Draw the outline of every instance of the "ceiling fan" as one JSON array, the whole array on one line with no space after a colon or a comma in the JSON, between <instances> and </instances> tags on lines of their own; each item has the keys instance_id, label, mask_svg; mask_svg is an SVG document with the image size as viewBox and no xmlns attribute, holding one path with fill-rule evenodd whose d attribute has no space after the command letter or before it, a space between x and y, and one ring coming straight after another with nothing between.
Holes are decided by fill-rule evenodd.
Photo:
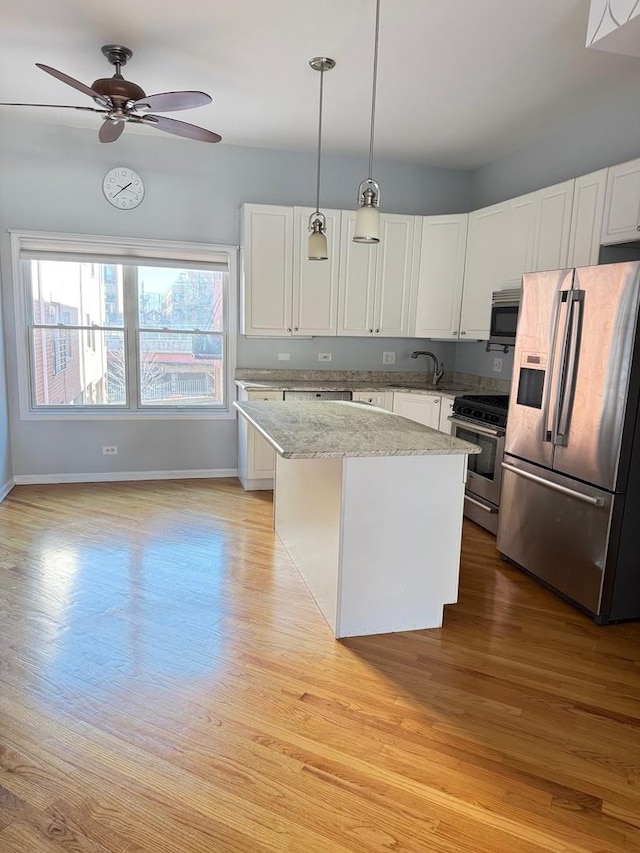
<instances>
[{"instance_id":1,"label":"ceiling fan","mask_svg":"<svg viewBox=\"0 0 640 853\"><path fill-rule=\"evenodd\" d=\"M115 69L113 77L96 79L91 87L46 64L36 63L37 67L93 99L98 107L40 104L13 104L1 103L0 106L28 106L71 109L96 112L105 116L99 131L99 141L105 143L113 142L120 137L127 121L152 127L183 137L213 143L222 141L219 134L189 123L153 114L151 110L167 112L193 108L210 103L212 99L208 94L198 91L180 91L146 95L143 89L136 84L125 80L121 73L121 69L133 55L131 50L123 46L110 44L102 47L102 52Z\"/></svg>"}]
</instances>

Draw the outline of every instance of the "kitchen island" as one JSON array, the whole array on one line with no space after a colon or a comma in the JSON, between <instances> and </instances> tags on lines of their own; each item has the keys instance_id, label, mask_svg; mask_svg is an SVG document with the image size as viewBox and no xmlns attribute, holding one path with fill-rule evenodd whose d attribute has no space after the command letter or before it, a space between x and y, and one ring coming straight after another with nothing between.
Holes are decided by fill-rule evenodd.
<instances>
[{"instance_id":1,"label":"kitchen island","mask_svg":"<svg viewBox=\"0 0 640 853\"><path fill-rule=\"evenodd\" d=\"M478 447L376 407L350 402L235 402L236 408L277 452L274 505L275 528L336 638L437 627L442 624L444 605L456 602L467 455L480 452Z\"/></svg>"}]
</instances>

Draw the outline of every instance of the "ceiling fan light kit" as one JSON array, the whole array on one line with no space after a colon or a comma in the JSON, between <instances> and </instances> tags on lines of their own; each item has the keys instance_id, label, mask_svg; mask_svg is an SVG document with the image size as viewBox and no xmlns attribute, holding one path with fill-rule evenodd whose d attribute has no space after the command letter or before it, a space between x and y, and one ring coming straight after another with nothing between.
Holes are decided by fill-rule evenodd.
<instances>
[{"instance_id":1,"label":"ceiling fan light kit","mask_svg":"<svg viewBox=\"0 0 640 853\"><path fill-rule=\"evenodd\" d=\"M175 135L200 141L216 143L222 140L220 135L202 127L162 116L151 114L150 109L165 112L188 109L207 104L213 101L208 94L198 91L179 91L147 95L141 87L123 77L121 69L133 55L128 47L110 44L102 47L102 53L115 68L115 74L111 77L97 79L89 86L50 66L36 62L37 67L59 80L93 99L97 107L80 107L68 105L28 104L0 104L4 106L32 106L90 111L103 115L103 121L98 134L100 142L107 143L113 142L119 138L128 122L147 125Z\"/></svg>"},{"instance_id":2,"label":"ceiling fan light kit","mask_svg":"<svg viewBox=\"0 0 640 853\"><path fill-rule=\"evenodd\" d=\"M319 211L320 200L321 153L322 139L323 97L323 87L324 73L334 68L336 63L333 59L326 57L314 57L308 63L313 70L320 72L319 118L318 127L317 169L316 192L316 208L309 218L308 260L328 260L328 250L326 234L326 217Z\"/></svg>"},{"instance_id":3,"label":"ceiling fan light kit","mask_svg":"<svg viewBox=\"0 0 640 853\"><path fill-rule=\"evenodd\" d=\"M358 207L354 229L353 241L366 244L378 243L380 238L380 216L379 212L380 196L380 186L372 177L375 119L375 112L377 81L378 52L380 9L380 0L376 0L376 7L372 97L368 178L360 183L358 194Z\"/></svg>"}]
</instances>

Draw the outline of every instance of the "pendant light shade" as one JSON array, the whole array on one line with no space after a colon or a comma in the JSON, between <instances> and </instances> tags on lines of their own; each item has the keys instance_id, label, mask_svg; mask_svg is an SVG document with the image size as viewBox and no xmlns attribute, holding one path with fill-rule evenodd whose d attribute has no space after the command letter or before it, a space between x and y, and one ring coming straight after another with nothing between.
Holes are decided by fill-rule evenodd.
<instances>
[{"instance_id":1,"label":"pendant light shade","mask_svg":"<svg viewBox=\"0 0 640 853\"><path fill-rule=\"evenodd\" d=\"M318 133L317 171L316 192L316 208L309 219L308 260L328 260L328 251L326 233L326 217L319 211L320 198L321 153L322 135L323 95L323 84L324 72L330 70L335 67L335 60L325 57L314 57L308 62L312 69L320 72L320 87Z\"/></svg>"},{"instance_id":2,"label":"pendant light shade","mask_svg":"<svg viewBox=\"0 0 640 853\"><path fill-rule=\"evenodd\" d=\"M380 186L372 177L374 143L375 113L377 77L380 7L380 0L376 0L376 10L372 94L368 178L361 182L358 192L358 207L353 238L354 242L373 244L379 242L380 236L380 215L379 211L380 195Z\"/></svg>"}]
</instances>

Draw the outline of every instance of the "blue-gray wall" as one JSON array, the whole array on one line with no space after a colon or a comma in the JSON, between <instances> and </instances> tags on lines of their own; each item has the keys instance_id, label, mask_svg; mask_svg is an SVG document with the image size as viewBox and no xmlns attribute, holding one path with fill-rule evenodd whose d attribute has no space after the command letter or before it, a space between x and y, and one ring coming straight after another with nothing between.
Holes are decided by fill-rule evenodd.
<instances>
[{"instance_id":1,"label":"blue-gray wall","mask_svg":"<svg viewBox=\"0 0 640 853\"><path fill-rule=\"evenodd\" d=\"M312 205L315 194L315 155L195 143L149 130L142 134L127 132L113 145L99 145L95 130L46 126L4 112L0 125L0 254L5 315L3 326L7 353L8 421L3 409L7 398L4 370L0 372L0 486L12 476L75 475L120 472L204 471L236 469L236 421L181 420L20 421L18 407L12 274L7 229L54 231L238 245L239 239L239 207L245 202ZM397 351L399 367L425 369L419 362L406 361L414 343L406 340L330 339L307 341L239 341L238 366L318 367L317 351L333 352L332 368L382 369L382 350ZM377 161L374 172L382 187L385 212L418 213L466 212L470 205L468 172L425 168L416 165ZM352 208L358 184L367 174L367 158L324 156L322 204L327 207ZM121 164L135 168L146 180L146 201L135 211L118 211L107 204L102 195L102 178L108 169ZM454 345L442 345L439 351L453 369ZM118 457L102 457L102 444L119 445ZM291 363L276 362L277 352L292 352ZM12 439L10 454L8 430Z\"/></svg>"}]
</instances>

